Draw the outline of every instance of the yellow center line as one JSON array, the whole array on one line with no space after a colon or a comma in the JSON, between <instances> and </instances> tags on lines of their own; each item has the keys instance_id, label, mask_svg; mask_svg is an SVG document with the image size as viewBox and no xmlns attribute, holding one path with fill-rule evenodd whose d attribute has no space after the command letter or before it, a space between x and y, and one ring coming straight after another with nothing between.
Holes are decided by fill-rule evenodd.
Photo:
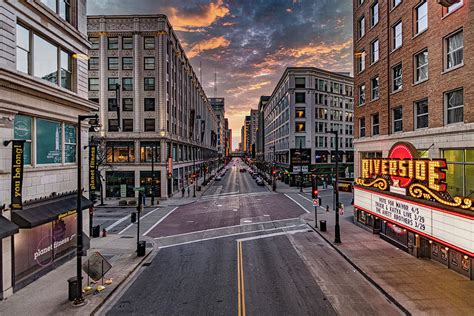
<instances>
[{"instance_id":1,"label":"yellow center line","mask_svg":"<svg viewBox=\"0 0 474 316\"><path fill-rule=\"evenodd\" d=\"M243 259L242 242L238 240L237 245L237 256L238 284L238 316L246 316L245 297L244 282L243 263Z\"/></svg>"},{"instance_id":2,"label":"yellow center line","mask_svg":"<svg viewBox=\"0 0 474 316\"><path fill-rule=\"evenodd\" d=\"M238 243L237 246L237 266L238 284L238 316L241 316L241 291L240 284L241 286L240 279L240 248Z\"/></svg>"},{"instance_id":3,"label":"yellow center line","mask_svg":"<svg viewBox=\"0 0 474 316\"><path fill-rule=\"evenodd\" d=\"M241 284L242 302L242 316L244 316L246 315L245 296L244 277L243 262L243 257L242 242L239 242L240 246L241 258Z\"/></svg>"}]
</instances>

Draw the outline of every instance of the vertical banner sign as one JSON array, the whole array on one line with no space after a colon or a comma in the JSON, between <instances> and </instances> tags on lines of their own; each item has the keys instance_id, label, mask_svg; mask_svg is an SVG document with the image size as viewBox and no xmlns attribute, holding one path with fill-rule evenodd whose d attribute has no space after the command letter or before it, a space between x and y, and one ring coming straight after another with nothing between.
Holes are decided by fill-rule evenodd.
<instances>
[{"instance_id":1,"label":"vertical banner sign","mask_svg":"<svg viewBox=\"0 0 474 316\"><path fill-rule=\"evenodd\" d=\"M24 157L24 140L12 140L12 163L11 192L11 210L22 210L22 187L23 179Z\"/></svg>"},{"instance_id":2,"label":"vertical banner sign","mask_svg":"<svg viewBox=\"0 0 474 316\"><path fill-rule=\"evenodd\" d=\"M95 192L96 190L96 172L97 166L96 168L97 152L97 146L93 144L92 143L89 147L89 188L90 192Z\"/></svg>"},{"instance_id":3,"label":"vertical banner sign","mask_svg":"<svg viewBox=\"0 0 474 316\"><path fill-rule=\"evenodd\" d=\"M172 158L170 158L172 157L168 158L168 177L171 178L173 173L173 171Z\"/></svg>"}]
</instances>

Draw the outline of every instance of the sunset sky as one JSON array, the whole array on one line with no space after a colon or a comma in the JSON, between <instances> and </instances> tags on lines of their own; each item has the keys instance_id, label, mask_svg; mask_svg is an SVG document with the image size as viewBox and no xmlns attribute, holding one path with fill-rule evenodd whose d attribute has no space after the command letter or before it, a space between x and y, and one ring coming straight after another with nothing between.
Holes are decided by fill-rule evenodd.
<instances>
[{"instance_id":1,"label":"sunset sky","mask_svg":"<svg viewBox=\"0 0 474 316\"><path fill-rule=\"evenodd\" d=\"M203 86L209 98L214 96L214 72L217 71L217 97L225 97L225 110L233 132L233 148L237 147L244 118L252 108L256 108L260 95L270 95L286 66L313 66L332 71L352 71L352 0L181 0L88 0L88 14L167 14L197 74L200 61L202 65Z\"/></svg>"}]
</instances>

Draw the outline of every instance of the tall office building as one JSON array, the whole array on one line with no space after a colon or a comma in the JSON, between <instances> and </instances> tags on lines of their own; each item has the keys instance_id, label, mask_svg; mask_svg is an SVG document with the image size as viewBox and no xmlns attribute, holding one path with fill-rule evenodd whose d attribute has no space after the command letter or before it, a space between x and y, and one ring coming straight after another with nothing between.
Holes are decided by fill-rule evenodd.
<instances>
[{"instance_id":1,"label":"tall office building","mask_svg":"<svg viewBox=\"0 0 474 316\"><path fill-rule=\"evenodd\" d=\"M95 136L104 143L108 163L113 168L104 168L100 171L105 179L103 186L107 198L131 198L136 196L135 187L145 187L146 196L167 197L191 184L192 176L196 173L210 172L216 165L218 138L218 120L204 91L170 23L165 15L143 15L139 16L88 16L88 32L92 47L90 51L89 70L89 98L100 104L100 119L104 130Z\"/></svg>"},{"instance_id":2,"label":"tall office building","mask_svg":"<svg viewBox=\"0 0 474 316\"><path fill-rule=\"evenodd\" d=\"M261 96L259 102L257 110L257 121L258 121L257 125L256 138L255 142L256 146L256 159L259 161L264 161L264 143L265 145L264 138L264 109L266 104L270 98L270 96Z\"/></svg>"},{"instance_id":3,"label":"tall office building","mask_svg":"<svg viewBox=\"0 0 474 316\"><path fill-rule=\"evenodd\" d=\"M225 157L225 142L226 138L225 119L225 102L224 98L209 98L210 103L215 113L217 120L218 124L217 133L217 150L220 161Z\"/></svg>"}]
</instances>

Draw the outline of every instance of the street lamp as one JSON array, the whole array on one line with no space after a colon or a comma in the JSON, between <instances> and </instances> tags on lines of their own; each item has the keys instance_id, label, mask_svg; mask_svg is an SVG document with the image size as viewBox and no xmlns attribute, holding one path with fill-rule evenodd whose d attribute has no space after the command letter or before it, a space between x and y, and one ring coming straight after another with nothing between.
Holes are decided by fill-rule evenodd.
<instances>
[{"instance_id":1,"label":"street lamp","mask_svg":"<svg viewBox=\"0 0 474 316\"><path fill-rule=\"evenodd\" d=\"M272 174L272 190L275 191L276 191L276 174L275 176L276 171L275 169L276 163L275 159L276 153L275 154L276 148L275 146L272 146L273 150L273 159L271 172Z\"/></svg>"},{"instance_id":2,"label":"street lamp","mask_svg":"<svg viewBox=\"0 0 474 316\"><path fill-rule=\"evenodd\" d=\"M151 205L154 205L155 199L155 177L154 166L156 151L156 143L153 143L152 148L152 155L151 172L152 172L151 179L152 182L151 187Z\"/></svg>"},{"instance_id":3,"label":"street lamp","mask_svg":"<svg viewBox=\"0 0 474 316\"><path fill-rule=\"evenodd\" d=\"M77 296L74 301L74 305L80 305L84 303L84 298L82 292L82 266L83 244L83 226L82 203L82 161L81 130L81 122L90 119L94 119L97 124L98 119L98 115L96 114L94 115L79 115L77 123L78 128L77 139L78 156L77 169L77 208L76 206L77 214L77 248L76 252L77 260L77 265L76 269L77 275Z\"/></svg>"},{"instance_id":4,"label":"street lamp","mask_svg":"<svg viewBox=\"0 0 474 316\"><path fill-rule=\"evenodd\" d=\"M335 232L335 238L334 242L337 243L341 243L340 231L339 218L339 200L338 183L339 179L338 170L339 150L338 147L339 139L338 135L338 131L329 131L329 133L331 133L335 135L335 140L336 162L335 166L336 172L334 189L336 201L335 210L336 215Z\"/></svg>"},{"instance_id":5,"label":"street lamp","mask_svg":"<svg viewBox=\"0 0 474 316\"><path fill-rule=\"evenodd\" d=\"M300 140L300 147L299 145L300 149L300 192L303 193L303 178L302 161L302 143Z\"/></svg>"},{"instance_id":6,"label":"street lamp","mask_svg":"<svg viewBox=\"0 0 474 316\"><path fill-rule=\"evenodd\" d=\"M193 198L196 198L196 188L198 179L196 179L196 171L195 164L196 158L197 148L193 148L193 179L195 183L194 182L193 191Z\"/></svg>"}]
</instances>

